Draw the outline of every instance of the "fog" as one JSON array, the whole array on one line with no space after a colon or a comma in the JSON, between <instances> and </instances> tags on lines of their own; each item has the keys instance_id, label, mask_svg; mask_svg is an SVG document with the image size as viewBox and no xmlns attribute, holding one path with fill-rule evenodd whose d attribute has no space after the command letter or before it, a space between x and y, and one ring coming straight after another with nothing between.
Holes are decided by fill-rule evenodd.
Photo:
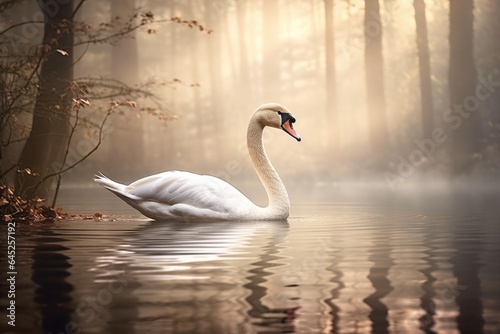
<instances>
[{"instance_id":1,"label":"fog","mask_svg":"<svg viewBox=\"0 0 500 334\"><path fill-rule=\"evenodd\" d=\"M463 184L469 179L475 185L494 189L500 163L500 41L500 6L497 1L479 0L451 8L448 1L425 1L425 45L421 34L417 39L416 10L424 1L280 1L276 0L256 1L137 1L119 2L86 1L74 19L95 27L104 22L114 22L115 27L124 25L133 14L151 12L156 20L110 43L86 43L74 48L74 78L114 79L148 92L130 99L127 95L91 100L86 112L100 120L99 103L119 102L126 107L111 115L105 128L103 142L97 151L65 175L66 185L90 184L93 173L99 171L124 183L149 174L172 169L215 175L249 191L261 192L246 150L246 127L252 112L264 102L277 102L287 107L296 118L295 128L303 140L299 143L280 130L266 128L264 140L266 151L291 193L335 193L335 188L360 194L359 188L368 185L387 192L412 191L421 186L443 189L450 183ZM96 144L96 133L82 128L71 142L73 155L82 156ZM6 151L3 169L19 155L20 144ZM23 117L18 123L29 128L29 117ZM423 90L430 88L431 96L422 99ZM452 107L458 104L467 109L462 113ZM20 14L30 17L30 7ZM426 56L428 60L427 80L425 68Z\"/></svg>"}]
</instances>

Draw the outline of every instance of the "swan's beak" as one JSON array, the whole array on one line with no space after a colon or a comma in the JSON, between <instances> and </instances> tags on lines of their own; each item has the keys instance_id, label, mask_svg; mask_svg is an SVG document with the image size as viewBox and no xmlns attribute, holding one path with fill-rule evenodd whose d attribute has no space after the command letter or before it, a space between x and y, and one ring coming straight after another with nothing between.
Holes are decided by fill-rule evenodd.
<instances>
[{"instance_id":1,"label":"swan's beak","mask_svg":"<svg viewBox=\"0 0 500 334\"><path fill-rule=\"evenodd\" d=\"M292 117L292 118L286 120L282 123L281 128L290 135L300 142L301 141L301 137L300 136L295 130L293 127L293 123L295 122L295 118Z\"/></svg>"}]
</instances>

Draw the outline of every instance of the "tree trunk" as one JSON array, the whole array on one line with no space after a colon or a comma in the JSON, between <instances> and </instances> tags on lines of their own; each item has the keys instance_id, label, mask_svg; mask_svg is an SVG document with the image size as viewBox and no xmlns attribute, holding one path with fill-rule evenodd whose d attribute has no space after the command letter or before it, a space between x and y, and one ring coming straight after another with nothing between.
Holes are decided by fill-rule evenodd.
<instances>
[{"instance_id":1,"label":"tree trunk","mask_svg":"<svg viewBox=\"0 0 500 334\"><path fill-rule=\"evenodd\" d=\"M242 97L247 100L244 102L252 102L254 98L250 80L249 65L246 36L246 26L245 22L247 6L247 0L240 0L236 2L237 17L239 52L239 74L240 86L243 92L245 92Z\"/></svg>"},{"instance_id":2,"label":"tree trunk","mask_svg":"<svg viewBox=\"0 0 500 334\"><path fill-rule=\"evenodd\" d=\"M198 45L199 41L199 34L195 33L190 36L191 40L190 53L190 66L192 78L192 83L199 84L201 76L200 75L200 60L199 56L200 54ZM205 131L206 122L200 121L196 122L198 143L199 154L204 161L206 161L210 158L207 155L207 147L205 139L207 135ZM205 119L206 113L202 106L201 87L194 87L191 88L193 96L193 106L197 119L201 120ZM192 18L196 17L195 6L191 1L188 8L189 10L188 15Z\"/></svg>"},{"instance_id":3,"label":"tree trunk","mask_svg":"<svg viewBox=\"0 0 500 334\"><path fill-rule=\"evenodd\" d=\"M414 0L416 28L416 33L419 67L421 102L422 124L423 134L425 138L432 138L432 132L434 128L434 116L432 92L430 61L427 33L427 28L425 8L425 0Z\"/></svg>"},{"instance_id":4,"label":"tree trunk","mask_svg":"<svg viewBox=\"0 0 500 334\"><path fill-rule=\"evenodd\" d=\"M72 105L71 82L73 78L73 34L71 25L73 10L73 1L68 1L63 4L54 5L51 0L45 0L38 2L45 16L45 21L43 43L49 50L44 56L39 75L39 89L35 104L31 132L19 158L15 184L16 193L26 198L41 197L46 197L52 180L40 184L41 180L48 174L59 171L63 154L67 145L70 127L69 121ZM69 54L65 56L55 50L64 50Z\"/></svg>"},{"instance_id":5,"label":"tree trunk","mask_svg":"<svg viewBox=\"0 0 500 334\"><path fill-rule=\"evenodd\" d=\"M263 102L278 102L280 98L281 87L280 82L280 48L281 50L279 34L280 31L279 26L279 0L265 0L262 5L263 7L263 59L262 91Z\"/></svg>"},{"instance_id":6,"label":"tree trunk","mask_svg":"<svg viewBox=\"0 0 500 334\"><path fill-rule=\"evenodd\" d=\"M6 102L7 96L5 86L4 77L0 74L0 175L3 175L3 148L4 132L6 129L6 124L3 124L7 118L8 112L6 108L7 103ZM3 181L0 176L0 185Z\"/></svg>"},{"instance_id":7,"label":"tree trunk","mask_svg":"<svg viewBox=\"0 0 500 334\"><path fill-rule=\"evenodd\" d=\"M497 82L500 81L500 39L497 37L500 36L500 20L497 19L500 17L500 3L491 3L488 16L488 34L486 38L488 42L486 47L488 58L488 66L481 76L486 77L491 76L493 81ZM491 96L486 102L488 119L482 122L490 124L489 130L487 136L488 144L496 148L497 154L500 154L500 89L496 88L491 94Z\"/></svg>"},{"instance_id":8,"label":"tree trunk","mask_svg":"<svg viewBox=\"0 0 500 334\"><path fill-rule=\"evenodd\" d=\"M389 137L387 125L385 105L384 88L383 51L382 50L382 28L379 4L379 0L365 0L365 15L364 19L365 35L365 64L366 86L368 113L371 143L373 151L376 157L383 158L389 151Z\"/></svg>"},{"instance_id":9,"label":"tree trunk","mask_svg":"<svg viewBox=\"0 0 500 334\"><path fill-rule=\"evenodd\" d=\"M338 136L337 126L338 120L336 106L336 84L335 80L336 76L335 58L334 29L334 4L333 0L325 0L325 39L326 85L326 110L328 119L332 119L331 124L335 127L328 130L328 135L329 147L334 150L337 148Z\"/></svg>"},{"instance_id":10,"label":"tree trunk","mask_svg":"<svg viewBox=\"0 0 500 334\"><path fill-rule=\"evenodd\" d=\"M453 117L457 117L461 122L453 128L452 136L453 140L452 144L451 155L453 164L452 168L452 172L458 174L469 171L473 166L473 154L478 151L480 140L480 125L479 102L475 96L476 79L477 74L473 56L473 0L468 0L456 1L450 0L450 58L449 73L450 105L453 111Z\"/></svg>"},{"instance_id":11,"label":"tree trunk","mask_svg":"<svg viewBox=\"0 0 500 334\"><path fill-rule=\"evenodd\" d=\"M143 122L138 111L133 108L124 108L124 115L117 115L113 119L114 130L109 137L108 165L107 170L116 170L119 165L119 174L128 177L141 169L144 161L144 139ZM129 86L137 85L139 80L138 65L138 55L137 42L135 38L135 32L131 32L128 37L119 41L116 45L112 46L112 51L111 74L113 78ZM120 17L122 22L126 22L135 12L135 0L111 0L111 18Z\"/></svg>"},{"instance_id":12,"label":"tree trunk","mask_svg":"<svg viewBox=\"0 0 500 334\"><path fill-rule=\"evenodd\" d=\"M210 156L215 163L221 155L221 151L225 147L224 143L223 120L221 116L222 110L222 100L223 82L221 73L221 41L222 33L216 17L217 8L213 1L205 0L204 3L207 28L215 30L208 38L207 44L208 50L209 73L211 97L210 113L207 124L209 124L214 128L209 132L214 134L212 139L216 139L209 145L214 148L208 152L211 152Z\"/></svg>"}]
</instances>

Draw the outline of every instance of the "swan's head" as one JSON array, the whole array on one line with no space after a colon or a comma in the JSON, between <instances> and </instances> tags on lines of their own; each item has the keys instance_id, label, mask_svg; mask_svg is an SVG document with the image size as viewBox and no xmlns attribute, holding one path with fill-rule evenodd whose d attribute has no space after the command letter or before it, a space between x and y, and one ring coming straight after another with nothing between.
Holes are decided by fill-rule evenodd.
<instances>
[{"instance_id":1,"label":"swan's head","mask_svg":"<svg viewBox=\"0 0 500 334\"><path fill-rule=\"evenodd\" d=\"M263 126L268 126L276 128L280 128L290 135L298 141L301 141L301 138L298 133L294 130L293 124L296 120L293 115L289 112L287 108L279 104L275 103L268 103L260 106L255 112L255 117L256 115Z\"/></svg>"}]
</instances>

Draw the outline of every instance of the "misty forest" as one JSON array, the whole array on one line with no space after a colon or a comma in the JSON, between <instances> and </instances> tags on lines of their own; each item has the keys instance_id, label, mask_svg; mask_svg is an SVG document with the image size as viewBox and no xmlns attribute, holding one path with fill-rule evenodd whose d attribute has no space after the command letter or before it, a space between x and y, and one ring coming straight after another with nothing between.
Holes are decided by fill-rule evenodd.
<instances>
[{"instance_id":1,"label":"misty forest","mask_svg":"<svg viewBox=\"0 0 500 334\"><path fill-rule=\"evenodd\" d=\"M500 131L500 39L499 2L490 0L438 1L402 1L386 0L346 1L241 1L51 1L1 1L1 97L1 182L14 186L17 194L27 198L50 198L61 185L89 183L97 170L128 182L139 176L170 169L186 170L213 175L240 184L256 180L246 155L245 128L251 114L261 103L278 102L288 107L297 118L297 128L304 139L299 145L272 131L265 132L264 142L282 177L298 192L329 190L342 183L376 184L394 192L408 185L473 180L487 187L498 180Z\"/></svg>"},{"instance_id":2,"label":"misty forest","mask_svg":"<svg viewBox=\"0 0 500 334\"><path fill-rule=\"evenodd\" d=\"M245 156L245 128L252 111L263 102L278 102L287 106L298 119L297 128L305 140L298 146L270 132L264 140L283 177L295 180L293 187L312 187L343 182L379 183L394 191L408 183L470 178L486 184L498 179L500 160L500 39L499 2L489 0L445 1L377 1L277 1L141 1L1 1L1 65L1 181L15 186L15 192L26 198L47 197L53 188L67 182L89 182L97 170L125 179L169 169L192 170L228 179L254 177Z\"/></svg>"},{"instance_id":3,"label":"misty forest","mask_svg":"<svg viewBox=\"0 0 500 334\"><path fill-rule=\"evenodd\" d=\"M221 333L500 333L499 209L500 145L500 0L0 0L0 243L1 261L0 333L30 333Z\"/></svg>"}]
</instances>

